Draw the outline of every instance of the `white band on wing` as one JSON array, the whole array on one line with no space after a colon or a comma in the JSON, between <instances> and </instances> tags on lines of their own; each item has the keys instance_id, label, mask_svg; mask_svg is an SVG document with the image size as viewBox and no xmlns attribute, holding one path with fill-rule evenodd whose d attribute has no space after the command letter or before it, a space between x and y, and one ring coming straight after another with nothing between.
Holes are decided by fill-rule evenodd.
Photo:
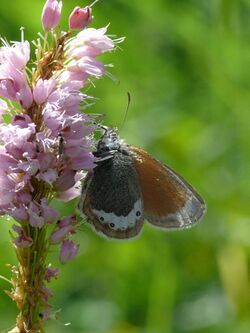
<instances>
[{"instance_id":1,"label":"white band on wing","mask_svg":"<svg viewBox=\"0 0 250 333\"><path fill-rule=\"evenodd\" d=\"M140 199L135 202L135 203L133 208L127 216L118 216L113 213L108 213L102 210L98 210L94 209L92 210L93 212L97 217L99 221L103 224L108 224L111 229L116 230L125 230L129 228L131 228L135 226L137 220L141 219L141 218L143 214L143 205L141 200Z\"/></svg>"}]
</instances>

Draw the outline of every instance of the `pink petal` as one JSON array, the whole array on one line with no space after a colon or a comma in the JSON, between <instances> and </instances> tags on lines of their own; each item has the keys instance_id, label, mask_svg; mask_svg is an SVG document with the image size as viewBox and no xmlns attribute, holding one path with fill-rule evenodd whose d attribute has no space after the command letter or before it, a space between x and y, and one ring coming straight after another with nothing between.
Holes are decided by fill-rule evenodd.
<instances>
[{"instance_id":1,"label":"pink petal","mask_svg":"<svg viewBox=\"0 0 250 333\"><path fill-rule=\"evenodd\" d=\"M62 264L74 258L77 254L79 250L79 244L76 244L71 241L67 240L64 240L61 246L60 254L59 258Z\"/></svg>"}]
</instances>

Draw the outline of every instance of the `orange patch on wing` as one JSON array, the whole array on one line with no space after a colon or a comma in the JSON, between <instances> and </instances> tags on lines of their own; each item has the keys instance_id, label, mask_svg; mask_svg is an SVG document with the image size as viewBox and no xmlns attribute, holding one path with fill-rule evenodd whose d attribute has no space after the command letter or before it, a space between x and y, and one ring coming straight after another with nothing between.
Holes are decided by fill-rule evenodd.
<instances>
[{"instance_id":1,"label":"orange patch on wing","mask_svg":"<svg viewBox=\"0 0 250 333\"><path fill-rule=\"evenodd\" d=\"M133 146L132 149L136 154L135 159L135 165L138 175L142 192L144 204L144 209L147 214L153 214L159 216L166 216L167 214L174 213L181 209L186 204L186 193L180 184L175 180L173 176L164 165L139 148Z\"/></svg>"}]
</instances>

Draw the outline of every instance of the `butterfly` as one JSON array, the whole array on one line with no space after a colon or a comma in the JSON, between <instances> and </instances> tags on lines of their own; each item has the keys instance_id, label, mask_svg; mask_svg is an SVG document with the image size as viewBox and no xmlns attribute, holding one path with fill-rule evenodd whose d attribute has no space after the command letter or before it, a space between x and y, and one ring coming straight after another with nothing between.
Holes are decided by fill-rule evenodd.
<instances>
[{"instance_id":1,"label":"butterfly","mask_svg":"<svg viewBox=\"0 0 250 333\"><path fill-rule=\"evenodd\" d=\"M141 232L145 219L153 226L167 230L189 228L200 220L206 209L205 203L199 194L180 176L170 168L154 158L145 151L139 148L125 143L117 134L117 129L103 126L104 133L98 142L95 154L96 160L96 167L87 174L78 206L78 210L87 217L87 222L101 235L113 239L129 239L137 236Z\"/></svg>"}]
</instances>

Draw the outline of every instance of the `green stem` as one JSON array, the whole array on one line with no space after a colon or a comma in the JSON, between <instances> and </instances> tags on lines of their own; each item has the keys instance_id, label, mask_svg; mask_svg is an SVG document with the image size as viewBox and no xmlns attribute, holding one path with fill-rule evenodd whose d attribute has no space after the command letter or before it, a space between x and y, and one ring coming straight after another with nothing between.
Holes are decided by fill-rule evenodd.
<instances>
[{"instance_id":1,"label":"green stem","mask_svg":"<svg viewBox=\"0 0 250 333\"><path fill-rule=\"evenodd\" d=\"M19 314L17 318L17 325L16 329L18 329L20 333L44 333L42 318L39 316L43 308L46 303L43 297L42 289L44 286L44 278L46 271L46 259L48 252L48 243L46 237L48 227L44 226L40 229L31 227L27 231L34 241L32 247L23 249L19 248L16 248L17 257L19 262L19 266L13 279L13 283L14 287L12 291L11 296L16 302L19 310Z\"/></svg>"},{"instance_id":2,"label":"green stem","mask_svg":"<svg viewBox=\"0 0 250 333\"><path fill-rule=\"evenodd\" d=\"M12 282L8 279L5 277L1 275L0 274L0 279L5 280L3 281L9 282L12 286Z\"/></svg>"}]
</instances>

